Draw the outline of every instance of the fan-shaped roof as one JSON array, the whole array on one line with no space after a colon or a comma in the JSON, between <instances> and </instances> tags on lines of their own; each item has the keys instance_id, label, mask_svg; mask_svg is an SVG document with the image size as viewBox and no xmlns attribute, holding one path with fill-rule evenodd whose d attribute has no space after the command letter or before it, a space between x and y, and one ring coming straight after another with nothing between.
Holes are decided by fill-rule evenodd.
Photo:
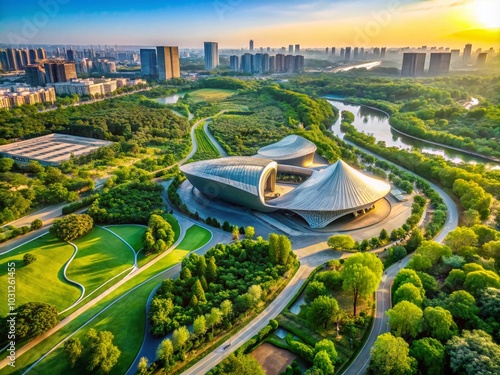
<instances>
[{"instance_id":1,"label":"fan-shaped roof","mask_svg":"<svg viewBox=\"0 0 500 375\"><path fill-rule=\"evenodd\" d=\"M296 211L344 211L366 206L375 202L389 193L390 189L390 185L384 181L367 176L351 167L344 162L340 160L331 166L325 169L315 173L305 182L289 193L267 203L278 208Z\"/></svg>"},{"instance_id":2,"label":"fan-shaped roof","mask_svg":"<svg viewBox=\"0 0 500 375\"><path fill-rule=\"evenodd\" d=\"M258 150L257 156L274 160L284 160L298 158L315 152L317 148L315 144L300 136L294 135L289 135L278 142L264 147Z\"/></svg>"},{"instance_id":3,"label":"fan-shaped roof","mask_svg":"<svg viewBox=\"0 0 500 375\"><path fill-rule=\"evenodd\" d=\"M236 156L195 162L181 166L181 169L184 173L193 175L202 178L233 186L258 196L262 176L265 170L272 168L277 169L277 163L268 159L240 156Z\"/></svg>"}]
</instances>

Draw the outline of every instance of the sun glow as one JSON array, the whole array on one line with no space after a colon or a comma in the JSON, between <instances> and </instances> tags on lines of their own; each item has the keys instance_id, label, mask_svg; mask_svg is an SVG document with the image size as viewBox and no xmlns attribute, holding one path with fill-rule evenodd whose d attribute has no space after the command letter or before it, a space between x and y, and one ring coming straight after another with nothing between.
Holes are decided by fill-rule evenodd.
<instances>
[{"instance_id":1,"label":"sun glow","mask_svg":"<svg viewBox=\"0 0 500 375\"><path fill-rule=\"evenodd\" d=\"M484 27L489 28L500 28L500 3L495 0L477 0L473 5L477 19Z\"/></svg>"}]
</instances>

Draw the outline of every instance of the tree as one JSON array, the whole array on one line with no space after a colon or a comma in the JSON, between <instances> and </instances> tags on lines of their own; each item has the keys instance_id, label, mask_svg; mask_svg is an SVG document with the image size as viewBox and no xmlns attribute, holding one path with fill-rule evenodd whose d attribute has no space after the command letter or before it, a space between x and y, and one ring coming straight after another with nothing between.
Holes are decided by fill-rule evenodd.
<instances>
[{"instance_id":1,"label":"tree","mask_svg":"<svg viewBox=\"0 0 500 375\"><path fill-rule=\"evenodd\" d=\"M398 288L394 294L393 303L395 305L402 301L408 301L413 303L419 307L422 307L423 299L425 293L423 288L418 288L410 283L405 283Z\"/></svg>"},{"instance_id":2,"label":"tree","mask_svg":"<svg viewBox=\"0 0 500 375\"><path fill-rule=\"evenodd\" d=\"M75 215L77 214L71 214L61 219L55 220L53 224L49 230L52 234L61 239L65 241L71 241L75 239L79 238L91 231L93 227L93 220L89 215L83 214Z\"/></svg>"},{"instance_id":3,"label":"tree","mask_svg":"<svg viewBox=\"0 0 500 375\"><path fill-rule=\"evenodd\" d=\"M234 354L230 354L226 360L222 362L219 366L221 367L220 374L223 375L237 374L240 375L266 375L260 364L252 355L243 355L235 356Z\"/></svg>"},{"instance_id":4,"label":"tree","mask_svg":"<svg viewBox=\"0 0 500 375\"><path fill-rule=\"evenodd\" d=\"M371 350L371 359L369 367L370 374L391 375L414 374L415 372L416 361L409 354L409 346L401 337L395 337L389 333L384 333L377 338Z\"/></svg>"},{"instance_id":5,"label":"tree","mask_svg":"<svg viewBox=\"0 0 500 375\"><path fill-rule=\"evenodd\" d=\"M245 237L248 239L253 239L254 235L255 235L255 231L254 227L250 226L246 226L248 227L245 227Z\"/></svg>"},{"instance_id":6,"label":"tree","mask_svg":"<svg viewBox=\"0 0 500 375\"><path fill-rule=\"evenodd\" d=\"M274 264L278 264L280 259L279 247L278 243L279 239L279 237L276 233L271 233L269 237L269 257L270 261Z\"/></svg>"},{"instance_id":7,"label":"tree","mask_svg":"<svg viewBox=\"0 0 500 375\"><path fill-rule=\"evenodd\" d=\"M333 250L340 251L353 249L355 245L355 242L350 235L334 235L336 236L331 236L327 241L328 246Z\"/></svg>"},{"instance_id":8,"label":"tree","mask_svg":"<svg viewBox=\"0 0 500 375\"><path fill-rule=\"evenodd\" d=\"M216 280L217 274L217 268L215 258L213 255L212 258L211 256L207 265L206 274L206 276L208 281L212 281Z\"/></svg>"},{"instance_id":9,"label":"tree","mask_svg":"<svg viewBox=\"0 0 500 375\"><path fill-rule=\"evenodd\" d=\"M472 331L464 330L461 336L455 336L447 342L446 348L450 358L450 367L456 373L464 373L469 375L480 374L496 374L500 373L500 346L492 341L492 337L485 332L480 330L474 330Z\"/></svg>"},{"instance_id":10,"label":"tree","mask_svg":"<svg viewBox=\"0 0 500 375\"><path fill-rule=\"evenodd\" d=\"M477 236L478 238L478 246L482 246L487 243L491 241L495 241L500 239L500 232L486 225L478 224L476 224L471 228Z\"/></svg>"},{"instance_id":11,"label":"tree","mask_svg":"<svg viewBox=\"0 0 500 375\"><path fill-rule=\"evenodd\" d=\"M342 286L344 290L351 292L353 295L353 312L356 317L357 309L358 298L366 298L375 292L380 281L380 278L369 268L358 263L343 267L345 268L342 273L343 282Z\"/></svg>"},{"instance_id":12,"label":"tree","mask_svg":"<svg viewBox=\"0 0 500 375\"><path fill-rule=\"evenodd\" d=\"M83 350L83 346L78 338L70 338L65 342L64 347L65 354L71 368L75 367L76 363L80 358L82 354Z\"/></svg>"},{"instance_id":13,"label":"tree","mask_svg":"<svg viewBox=\"0 0 500 375\"><path fill-rule=\"evenodd\" d=\"M232 239L234 240L238 240L239 238L240 231L239 230L238 226L233 226L232 230L231 234L232 232Z\"/></svg>"},{"instance_id":14,"label":"tree","mask_svg":"<svg viewBox=\"0 0 500 375\"><path fill-rule=\"evenodd\" d=\"M382 229L379 235L379 239L384 242L385 242L389 240L389 235L386 229L384 229L386 228Z\"/></svg>"},{"instance_id":15,"label":"tree","mask_svg":"<svg viewBox=\"0 0 500 375\"><path fill-rule=\"evenodd\" d=\"M451 270L446 279L444 283L445 286L449 288L449 290L454 291L461 289L463 289L463 285L465 281L466 277L466 275L464 271L459 269L455 269Z\"/></svg>"},{"instance_id":16,"label":"tree","mask_svg":"<svg viewBox=\"0 0 500 375\"><path fill-rule=\"evenodd\" d=\"M394 263L402 259L407 256L407 251L405 247L403 246L393 246L388 249L388 259L392 262Z\"/></svg>"},{"instance_id":17,"label":"tree","mask_svg":"<svg viewBox=\"0 0 500 375\"><path fill-rule=\"evenodd\" d=\"M381 260L375 254L369 253L357 253L345 260L344 265L344 269L349 267L355 264L360 264L367 267L380 279L383 273L383 264Z\"/></svg>"},{"instance_id":18,"label":"tree","mask_svg":"<svg viewBox=\"0 0 500 375\"><path fill-rule=\"evenodd\" d=\"M478 298L478 305L480 309L480 316L485 317L490 317L494 319L498 322L500 322L500 289L491 288L487 288L481 292Z\"/></svg>"},{"instance_id":19,"label":"tree","mask_svg":"<svg viewBox=\"0 0 500 375\"><path fill-rule=\"evenodd\" d=\"M40 229L43 225L43 224L42 220L38 219L35 219L35 220L31 222L30 228L31 230L35 230Z\"/></svg>"},{"instance_id":20,"label":"tree","mask_svg":"<svg viewBox=\"0 0 500 375\"><path fill-rule=\"evenodd\" d=\"M482 254L485 256L489 258L493 258L495 261L495 266L498 268L496 269L500 268L500 241L491 241L489 242L484 244L482 250Z\"/></svg>"},{"instance_id":21,"label":"tree","mask_svg":"<svg viewBox=\"0 0 500 375\"><path fill-rule=\"evenodd\" d=\"M231 301L229 300L225 300L221 302L220 306L220 310L222 314L224 319L226 319L230 318L233 312L233 305Z\"/></svg>"},{"instance_id":22,"label":"tree","mask_svg":"<svg viewBox=\"0 0 500 375\"><path fill-rule=\"evenodd\" d=\"M436 294L439 290L439 285L435 278L428 274L423 272L416 272L422 283L423 288L427 297L430 298Z\"/></svg>"},{"instance_id":23,"label":"tree","mask_svg":"<svg viewBox=\"0 0 500 375\"><path fill-rule=\"evenodd\" d=\"M470 227L476 224L480 224L480 216L479 212L471 208L465 211L463 217L465 226Z\"/></svg>"},{"instance_id":24,"label":"tree","mask_svg":"<svg viewBox=\"0 0 500 375\"><path fill-rule=\"evenodd\" d=\"M477 312L477 308L475 305L475 298L471 294L463 290L459 290L452 293L448 297L445 302L446 308L450 311L453 316L459 319L466 320L471 320L475 316Z\"/></svg>"},{"instance_id":25,"label":"tree","mask_svg":"<svg viewBox=\"0 0 500 375\"><path fill-rule=\"evenodd\" d=\"M137 366L137 373L141 375L146 375L148 371L148 365L149 365L147 357L141 357Z\"/></svg>"},{"instance_id":26,"label":"tree","mask_svg":"<svg viewBox=\"0 0 500 375\"><path fill-rule=\"evenodd\" d=\"M311 323L316 326L321 327L325 329L334 322L338 313L338 302L333 297L323 296L318 296L310 305L308 311L308 317Z\"/></svg>"},{"instance_id":27,"label":"tree","mask_svg":"<svg viewBox=\"0 0 500 375\"><path fill-rule=\"evenodd\" d=\"M284 235L280 235L278 238L278 242L279 264L281 265L285 265L289 264L294 257L291 243L288 237Z\"/></svg>"},{"instance_id":28,"label":"tree","mask_svg":"<svg viewBox=\"0 0 500 375\"><path fill-rule=\"evenodd\" d=\"M450 247L455 254L461 247L470 246L476 246L478 243L478 237L474 231L470 228L466 227L458 227L450 232L449 232L444 241L446 245Z\"/></svg>"},{"instance_id":29,"label":"tree","mask_svg":"<svg viewBox=\"0 0 500 375\"><path fill-rule=\"evenodd\" d=\"M23 257L23 262L25 266L27 266L35 262L37 259L35 255L30 253L26 253Z\"/></svg>"},{"instance_id":30,"label":"tree","mask_svg":"<svg viewBox=\"0 0 500 375\"><path fill-rule=\"evenodd\" d=\"M0 158L0 172L9 172L12 168L14 166L15 162L13 159L2 157L4 158Z\"/></svg>"},{"instance_id":31,"label":"tree","mask_svg":"<svg viewBox=\"0 0 500 375\"><path fill-rule=\"evenodd\" d=\"M436 375L440 375L444 373L445 361L445 348L437 339L426 337L422 339L414 341L410 350L410 355L418 361L418 368L421 374Z\"/></svg>"},{"instance_id":32,"label":"tree","mask_svg":"<svg viewBox=\"0 0 500 375\"><path fill-rule=\"evenodd\" d=\"M200 277L205 276L207 267L205 256L200 256L199 259L197 266L197 273Z\"/></svg>"},{"instance_id":33,"label":"tree","mask_svg":"<svg viewBox=\"0 0 500 375\"><path fill-rule=\"evenodd\" d=\"M212 336L214 333L214 327L222 322L223 317L222 313L219 308L212 308L209 314L205 315L206 319L206 323L208 327L211 327L212 331Z\"/></svg>"},{"instance_id":34,"label":"tree","mask_svg":"<svg viewBox=\"0 0 500 375\"><path fill-rule=\"evenodd\" d=\"M192 293L197 297L198 301L206 301L205 293L203 288L199 279L196 279L196 282L193 284L192 289Z\"/></svg>"},{"instance_id":35,"label":"tree","mask_svg":"<svg viewBox=\"0 0 500 375\"><path fill-rule=\"evenodd\" d=\"M317 342L314 348L314 353L317 354L321 351L326 351L330 360L332 364L335 364L338 358L338 354L332 341L327 339L320 340L322 341Z\"/></svg>"},{"instance_id":36,"label":"tree","mask_svg":"<svg viewBox=\"0 0 500 375\"><path fill-rule=\"evenodd\" d=\"M422 233L419 228L415 228L412 232L405 246L407 253L410 253L416 250L422 243L424 239Z\"/></svg>"},{"instance_id":37,"label":"tree","mask_svg":"<svg viewBox=\"0 0 500 375\"><path fill-rule=\"evenodd\" d=\"M144 234L143 239L143 246L147 254L156 253L160 253L168 249L172 244L174 242L175 234L171 226L166 219L159 215L153 214L149 217L148 224L148 228Z\"/></svg>"},{"instance_id":38,"label":"tree","mask_svg":"<svg viewBox=\"0 0 500 375\"><path fill-rule=\"evenodd\" d=\"M206 331L207 330L206 325L206 319L204 315L200 315L194 320L193 325L193 333L198 336L204 334Z\"/></svg>"},{"instance_id":39,"label":"tree","mask_svg":"<svg viewBox=\"0 0 500 375\"><path fill-rule=\"evenodd\" d=\"M170 325L173 320L169 317L173 311L174 307L172 300L169 298L154 297L151 303L149 315L149 319L151 323L151 333L156 336L161 336L165 334L170 331Z\"/></svg>"},{"instance_id":40,"label":"tree","mask_svg":"<svg viewBox=\"0 0 500 375\"><path fill-rule=\"evenodd\" d=\"M156 352L156 358L160 363L162 366L168 369L173 358L174 348L174 347L171 340L169 339L164 339L159 345Z\"/></svg>"},{"instance_id":41,"label":"tree","mask_svg":"<svg viewBox=\"0 0 500 375\"><path fill-rule=\"evenodd\" d=\"M453 320L452 315L449 311L444 309L441 307L426 307L423 313L424 321L424 331L428 333L432 337L442 341L449 339L453 335L456 330L456 325Z\"/></svg>"},{"instance_id":42,"label":"tree","mask_svg":"<svg viewBox=\"0 0 500 375\"><path fill-rule=\"evenodd\" d=\"M422 288L423 286L422 282L417 273L414 270L405 268L398 272L398 273L394 279L392 290L395 291L402 285L406 283L410 283L418 288Z\"/></svg>"},{"instance_id":43,"label":"tree","mask_svg":"<svg viewBox=\"0 0 500 375\"><path fill-rule=\"evenodd\" d=\"M184 346L189 338L189 332L186 326L182 326L175 330L172 334L172 343L174 350L181 350Z\"/></svg>"},{"instance_id":44,"label":"tree","mask_svg":"<svg viewBox=\"0 0 500 375\"><path fill-rule=\"evenodd\" d=\"M416 253L413 258L409 261L408 267L417 271L426 271L439 261L443 256L448 257L452 254L451 250L449 247L441 245L439 243L431 241L423 241L421 245L417 248Z\"/></svg>"},{"instance_id":45,"label":"tree","mask_svg":"<svg viewBox=\"0 0 500 375\"><path fill-rule=\"evenodd\" d=\"M53 327L58 323L58 312L57 307L46 303L36 302L29 302L20 306L16 310L17 315L16 318L16 333L19 338L32 338L41 335Z\"/></svg>"},{"instance_id":46,"label":"tree","mask_svg":"<svg viewBox=\"0 0 500 375\"><path fill-rule=\"evenodd\" d=\"M415 337L422 331L422 321L423 313L421 309L413 303L406 301L402 301L386 312L388 319L388 323L392 332L394 332L396 336L401 337L401 336L408 337Z\"/></svg>"},{"instance_id":47,"label":"tree","mask_svg":"<svg viewBox=\"0 0 500 375\"><path fill-rule=\"evenodd\" d=\"M260 285L251 285L248 289L247 293L252 297L252 302L255 306L260 300L262 295L262 289Z\"/></svg>"},{"instance_id":48,"label":"tree","mask_svg":"<svg viewBox=\"0 0 500 375\"><path fill-rule=\"evenodd\" d=\"M472 295L477 295L483 290L489 287L500 288L500 276L494 272L486 270L476 271L467 273L464 285L465 290L469 291Z\"/></svg>"},{"instance_id":49,"label":"tree","mask_svg":"<svg viewBox=\"0 0 500 375\"><path fill-rule=\"evenodd\" d=\"M311 281L307 286L305 290L305 299L306 303L310 303L312 301L316 298L322 295L326 295L328 292L325 286L322 282L316 281Z\"/></svg>"},{"instance_id":50,"label":"tree","mask_svg":"<svg viewBox=\"0 0 500 375\"><path fill-rule=\"evenodd\" d=\"M87 345L86 343L87 354L87 370L105 374L109 373L118 361L121 353L117 346L113 345L112 341L114 337L112 333L108 331L101 331L99 332L92 328L86 333Z\"/></svg>"},{"instance_id":51,"label":"tree","mask_svg":"<svg viewBox=\"0 0 500 375\"><path fill-rule=\"evenodd\" d=\"M330 359L328 354L325 350L321 350L315 355L313 363L315 367L321 370L324 375L333 375L334 373L334 367Z\"/></svg>"}]
</instances>

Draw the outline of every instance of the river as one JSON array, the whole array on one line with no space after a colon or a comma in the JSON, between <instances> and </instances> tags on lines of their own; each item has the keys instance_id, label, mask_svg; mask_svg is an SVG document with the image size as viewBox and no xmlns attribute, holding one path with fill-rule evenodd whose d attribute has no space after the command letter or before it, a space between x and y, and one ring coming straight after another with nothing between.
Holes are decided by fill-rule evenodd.
<instances>
[{"instance_id":1,"label":"river","mask_svg":"<svg viewBox=\"0 0 500 375\"><path fill-rule=\"evenodd\" d=\"M353 124L358 131L375 137L377 141L384 141L387 147L397 147L401 149L421 151L424 154L430 154L442 156L445 160L457 163L465 162L468 163L477 163L486 164L485 160L468 154L438 146L425 143L402 135L390 127L388 115L384 112L377 109L345 102L338 98L326 97L329 103L341 111L348 111L354 114L355 118ZM332 132L338 137L343 139L344 135L340 128L341 119L339 115L339 119L331 127Z\"/></svg>"},{"instance_id":2,"label":"river","mask_svg":"<svg viewBox=\"0 0 500 375\"><path fill-rule=\"evenodd\" d=\"M181 98L187 93L183 92L179 92L181 93L178 93L163 97L154 99L156 102L167 105L172 104L176 104L180 98ZM174 110L172 110L175 114L181 117L186 117ZM192 113L189 113L188 120L191 120L194 116Z\"/></svg>"}]
</instances>

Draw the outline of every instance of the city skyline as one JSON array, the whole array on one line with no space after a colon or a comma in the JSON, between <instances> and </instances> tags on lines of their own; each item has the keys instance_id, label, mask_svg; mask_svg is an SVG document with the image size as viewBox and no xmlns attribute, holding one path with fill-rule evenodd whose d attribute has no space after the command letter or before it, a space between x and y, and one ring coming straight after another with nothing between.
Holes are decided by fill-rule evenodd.
<instances>
[{"instance_id":1,"label":"city skyline","mask_svg":"<svg viewBox=\"0 0 500 375\"><path fill-rule=\"evenodd\" d=\"M260 0L249 3L238 1L186 1L181 4L155 1L133 5L115 1L103 2L89 1L85 6L64 0L48 0L19 3L11 2L0 4L0 14L4 15L0 34L0 42L21 45L44 44L116 44L152 46L157 45L178 45L182 48L193 48L202 46L204 40L217 40L221 48L248 48L248 39L254 39L255 47L282 46L299 43L304 48L338 45L373 47L384 44L389 47L409 46L427 44L457 47L468 41L484 48L500 46L500 33L499 5L491 0L433 0L421 1L399 0L388 2L378 0L365 4L359 1L349 2L344 0L307 2L303 0L265 2Z\"/></svg>"}]
</instances>

